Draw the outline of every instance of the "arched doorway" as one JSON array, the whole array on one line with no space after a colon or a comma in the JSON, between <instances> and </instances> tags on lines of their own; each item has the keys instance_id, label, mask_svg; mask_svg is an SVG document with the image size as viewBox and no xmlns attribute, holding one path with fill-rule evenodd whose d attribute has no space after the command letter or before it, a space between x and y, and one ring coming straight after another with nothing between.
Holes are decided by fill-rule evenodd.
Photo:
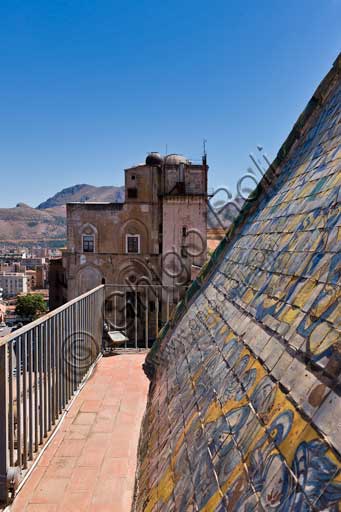
<instances>
[{"instance_id":1,"label":"arched doorway","mask_svg":"<svg viewBox=\"0 0 341 512\"><path fill-rule=\"evenodd\" d=\"M76 281L77 293L78 296L83 294L98 286L102 283L102 275L100 271L94 267L88 266L83 268L78 272Z\"/></svg>"}]
</instances>

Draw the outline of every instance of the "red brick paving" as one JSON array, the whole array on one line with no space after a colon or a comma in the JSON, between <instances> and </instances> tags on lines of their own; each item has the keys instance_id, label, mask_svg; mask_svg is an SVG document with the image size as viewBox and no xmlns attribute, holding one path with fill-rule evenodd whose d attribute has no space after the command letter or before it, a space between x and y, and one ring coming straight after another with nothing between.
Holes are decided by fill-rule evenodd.
<instances>
[{"instance_id":1,"label":"red brick paving","mask_svg":"<svg viewBox=\"0 0 341 512\"><path fill-rule=\"evenodd\" d=\"M139 429L146 404L148 388L148 382L141 368L145 355L141 354L128 354L104 358L100 360L94 372L74 402L55 437L10 507L13 512L130 512L134 486Z\"/></svg>"}]
</instances>

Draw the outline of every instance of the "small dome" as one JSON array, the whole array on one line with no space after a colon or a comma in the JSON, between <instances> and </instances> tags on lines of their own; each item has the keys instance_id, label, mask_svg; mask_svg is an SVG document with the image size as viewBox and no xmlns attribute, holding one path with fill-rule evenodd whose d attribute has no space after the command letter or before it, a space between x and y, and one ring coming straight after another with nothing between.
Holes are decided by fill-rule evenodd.
<instances>
[{"instance_id":1,"label":"small dome","mask_svg":"<svg viewBox=\"0 0 341 512\"><path fill-rule=\"evenodd\" d=\"M166 156L165 155L164 161L166 166L171 166L175 165L176 166L182 163L184 164L188 164L190 162L184 156L176 154L170 154Z\"/></svg>"},{"instance_id":2,"label":"small dome","mask_svg":"<svg viewBox=\"0 0 341 512\"><path fill-rule=\"evenodd\" d=\"M146 162L145 160L146 165L151 166L158 166L162 165L163 161L163 158L159 152L150 152L146 158Z\"/></svg>"}]
</instances>

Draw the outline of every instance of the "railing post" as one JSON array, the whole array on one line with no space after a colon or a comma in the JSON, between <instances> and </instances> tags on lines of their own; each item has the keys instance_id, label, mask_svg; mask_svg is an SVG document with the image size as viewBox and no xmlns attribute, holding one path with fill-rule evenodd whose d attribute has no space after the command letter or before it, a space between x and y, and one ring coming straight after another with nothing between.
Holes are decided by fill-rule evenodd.
<instances>
[{"instance_id":1,"label":"railing post","mask_svg":"<svg viewBox=\"0 0 341 512\"><path fill-rule=\"evenodd\" d=\"M105 318L105 312L106 292L106 288L104 284L103 286L101 296L101 320L100 333L99 335L100 337L98 341L100 349L101 350L102 349L102 345L103 329Z\"/></svg>"},{"instance_id":2,"label":"railing post","mask_svg":"<svg viewBox=\"0 0 341 512\"><path fill-rule=\"evenodd\" d=\"M8 384L8 367L7 348L7 344L5 344L0 347L0 406L1 410L0 419L0 502L7 503L8 499L8 483L7 479L8 463Z\"/></svg>"}]
</instances>

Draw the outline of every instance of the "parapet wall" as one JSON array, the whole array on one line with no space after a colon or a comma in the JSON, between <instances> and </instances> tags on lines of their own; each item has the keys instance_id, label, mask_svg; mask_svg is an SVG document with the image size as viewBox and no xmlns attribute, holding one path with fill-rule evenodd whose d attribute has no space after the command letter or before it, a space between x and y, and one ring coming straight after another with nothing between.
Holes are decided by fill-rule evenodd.
<instances>
[{"instance_id":1,"label":"parapet wall","mask_svg":"<svg viewBox=\"0 0 341 512\"><path fill-rule=\"evenodd\" d=\"M193 285L186 299L178 308L172 324L167 325L147 359L145 368L152 381L148 405L141 436L135 506L136 512L191 511L341 511L341 346L340 325L341 253L341 90L339 57L298 122L263 181L263 190L245 207L233 230L217 250L210 264Z\"/></svg>"}]
</instances>

